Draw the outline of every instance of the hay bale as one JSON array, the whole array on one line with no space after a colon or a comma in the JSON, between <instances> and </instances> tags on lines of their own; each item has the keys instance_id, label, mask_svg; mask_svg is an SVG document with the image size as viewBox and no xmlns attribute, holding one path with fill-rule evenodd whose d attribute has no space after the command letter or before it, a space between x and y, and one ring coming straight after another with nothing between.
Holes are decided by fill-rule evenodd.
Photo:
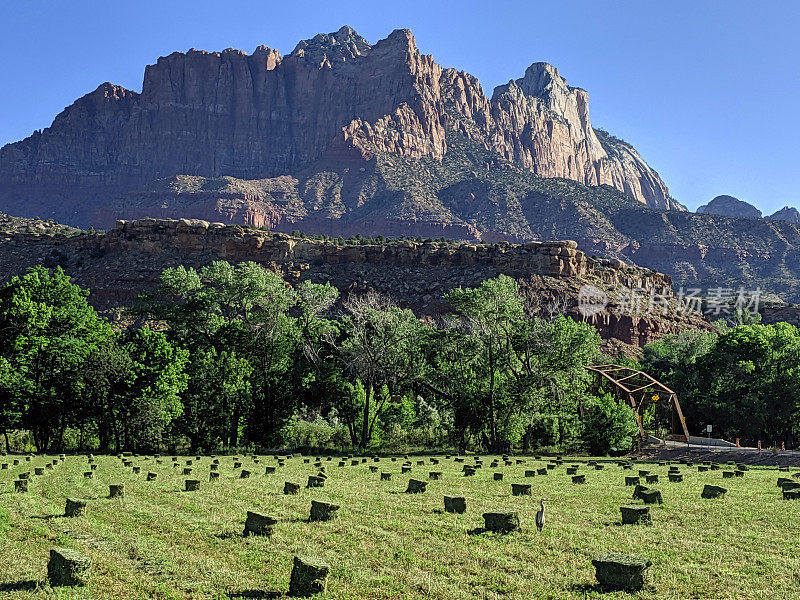
<instances>
[{"instance_id":1,"label":"hay bale","mask_svg":"<svg viewBox=\"0 0 800 600\"><path fill-rule=\"evenodd\" d=\"M83 477L86 479L93 479L94 473L93 471L83 472Z\"/></svg>"},{"instance_id":2,"label":"hay bale","mask_svg":"<svg viewBox=\"0 0 800 600\"><path fill-rule=\"evenodd\" d=\"M19 479L14 481L15 488L15 492L19 493L23 493L28 492L28 479Z\"/></svg>"},{"instance_id":3,"label":"hay bale","mask_svg":"<svg viewBox=\"0 0 800 600\"><path fill-rule=\"evenodd\" d=\"M311 507L309 521L327 521L335 519L337 515L337 511L341 508L339 505L313 500L311 503Z\"/></svg>"},{"instance_id":4,"label":"hay bale","mask_svg":"<svg viewBox=\"0 0 800 600\"><path fill-rule=\"evenodd\" d=\"M466 502L465 497L457 496L450 496L444 495L444 503L445 511L451 513L456 513L461 514L466 511Z\"/></svg>"},{"instance_id":5,"label":"hay bale","mask_svg":"<svg viewBox=\"0 0 800 600\"><path fill-rule=\"evenodd\" d=\"M733 478L734 476L734 472L732 471L723 471L722 474L723 479L729 478Z\"/></svg>"},{"instance_id":6,"label":"hay bale","mask_svg":"<svg viewBox=\"0 0 800 600\"><path fill-rule=\"evenodd\" d=\"M214 472L218 471L220 465L213 463L210 465L210 471Z\"/></svg>"},{"instance_id":7,"label":"hay bale","mask_svg":"<svg viewBox=\"0 0 800 600\"><path fill-rule=\"evenodd\" d=\"M720 470L720 466L717 464L711 464L710 466L710 470L713 471L715 471Z\"/></svg>"},{"instance_id":8,"label":"hay bale","mask_svg":"<svg viewBox=\"0 0 800 600\"><path fill-rule=\"evenodd\" d=\"M572 476L572 483L575 484L585 484L586 480L585 475L581 474L582 475L578 475Z\"/></svg>"},{"instance_id":9,"label":"hay bale","mask_svg":"<svg viewBox=\"0 0 800 600\"><path fill-rule=\"evenodd\" d=\"M537 474L540 475L548 475L548 468L541 468L537 469Z\"/></svg>"},{"instance_id":10,"label":"hay bale","mask_svg":"<svg viewBox=\"0 0 800 600\"><path fill-rule=\"evenodd\" d=\"M745 471L743 470L737 470L735 471L734 472L734 476L740 478L744 476Z\"/></svg>"},{"instance_id":11,"label":"hay bale","mask_svg":"<svg viewBox=\"0 0 800 600\"><path fill-rule=\"evenodd\" d=\"M531 488L531 484L522 484L512 483L512 496L532 496Z\"/></svg>"},{"instance_id":12,"label":"hay bale","mask_svg":"<svg viewBox=\"0 0 800 600\"><path fill-rule=\"evenodd\" d=\"M519 517L517 512L487 512L482 514L484 521L484 530L502 533L509 533L513 531L520 530L520 524Z\"/></svg>"},{"instance_id":13,"label":"hay bale","mask_svg":"<svg viewBox=\"0 0 800 600\"><path fill-rule=\"evenodd\" d=\"M602 470L604 469L604 465L602 464L595 464L594 467L595 470Z\"/></svg>"},{"instance_id":14,"label":"hay bale","mask_svg":"<svg viewBox=\"0 0 800 600\"><path fill-rule=\"evenodd\" d=\"M610 589L632 591L637 591L643 588L647 580L647 569L653 564L650 560L640 557L617 553L597 557L591 561L595 569L596 577L601 586Z\"/></svg>"},{"instance_id":15,"label":"hay bale","mask_svg":"<svg viewBox=\"0 0 800 600\"><path fill-rule=\"evenodd\" d=\"M299 494L301 488L300 484L295 483L287 481L284 484L283 495L295 495Z\"/></svg>"},{"instance_id":16,"label":"hay bale","mask_svg":"<svg viewBox=\"0 0 800 600\"><path fill-rule=\"evenodd\" d=\"M254 512L248 511L247 512L243 536L256 535L271 536L273 532L273 527L277 524L277 520L269 516Z\"/></svg>"},{"instance_id":17,"label":"hay bale","mask_svg":"<svg viewBox=\"0 0 800 600\"><path fill-rule=\"evenodd\" d=\"M29 480L30 478L30 472L22 472L18 474L18 479L23 480Z\"/></svg>"},{"instance_id":18,"label":"hay bale","mask_svg":"<svg viewBox=\"0 0 800 600\"><path fill-rule=\"evenodd\" d=\"M648 470L639 470L638 472L638 476L641 478L646 478L650 473L650 471Z\"/></svg>"},{"instance_id":19,"label":"hay bale","mask_svg":"<svg viewBox=\"0 0 800 600\"><path fill-rule=\"evenodd\" d=\"M133 474L140 474L141 471L141 467L139 466L134 466L132 469Z\"/></svg>"},{"instance_id":20,"label":"hay bale","mask_svg":"<svg viewBox=\"0 0 800 600\"><path fill-rule=\"evenodd\" d=\"M649 512L649 507L640 505L628 505L620 507L623 524L651 524L651 518Z\"/></svg>"},{"instance_id":21,"label":"hay bale","mask_svg":"<svg viewBox=\"0 0 800 600\"><path fill-rule=\"evenodd\" d=\"M324 487L325 479L321 477L312 475L308 477L307 484L307 488L320 488Z\"/></svg>"},{"instance_id":22,"label":"hay bale","mask_svg":"<svg viewBox=\"0 0 800 600\"><path fill-rule=\"evenodd\" d=\"M637 499L642 499L641 494L643 492L649 489L649 488L640 484L637 484L635 487L632 498Z\"/></svg>"},{"instance_id":23,"label":"hay bale","mask_svg":"<svg viewBox=\"0 0 800 600\"><path fill-rule=\"evenodd\" d=\"M392 477L392 474L388 472L382 472L380 475L380 480L383 481L391 481Z\"/></svg>"},{"instance_id":24,"label":"hay bale","mask_svg":"<svg viewBox=\"0 0 800 600\"><path fill-rule=\"evenodd\" d=\"M504 474L499 472L495 472L493 475L493 479L496 481L502 481L504 477Z\"/></svg>"},{"instance_id":25,"label":"hay bale","mask_svg":"<svg viewBox=\"0 0 800 600\"><path fill-rule=\"evenodd\" d=\"M109 487L109 498L120 498L124 497L124 484L110 484Z\"/></svg>"},{"instance_id":26,"label":"hay bale","mask_svg":"<svg viewBox=\"0 0 800 600\"><path fill-rule=\"evenodd\" d=\"M640 478L637 476L626 476L625 479L625 486L635 486L640 484Z\"/></svg>"},{"instance_id":27,"label":"hay bale","mask_svg":"<svg viewBox=\"0 0 800 600\"><path fill-rule=\"evenodd\" d=\"M683 481L683 478L682 474L678 473L668 473L668 476L669 482L678 483Z\"/></svg>"},{"instance_id":28,"label":"hay bale","mask_svg":"<svg viewBox=\"0 0 800 600\"><path fill-rule=\"evenodd\" d=\"M640 497L644 504L662 504L663 502L662 496L660 491L655 489L646 489L640 492Z\"/></svg>"},{"instance_id":29,"label":"hay bale","mask_svg":"<svg viewBox=\"0 0 800 600\"><path fill-rule=\"evenodd\" d=\"M703 489L701 496L703 498L715 498L722 497L726 494L727 490L726 488L708 484L706 484Z\"/></svg>"},{"instance_id":30,"label":"hay bale","mask_svg":"<svg viewBox=\"0 0 800 600\"><path fill-rule=\"evenodd\" d=\"M401 474L405 474L410 472L412 470L410 466L401 466Z\"/></svg>"},{"instance_id":31,"label":"hay bale","mask_svg":"<svg viewBox=\"0 0 800 600\"><path fill-rule=\"evenodd\" d=\"M465 466L463 470L463 476L465 477L474 476L476 473L476 468L472 467Z\"/></svg>"},{"instance_id":32,"label":"hay bale","mask_svg":"<svg viewBox=\"0 0 800 600\"><path fill-rule=\"evenodd\" d=\"M537 473L536 470L525 470L524 475L524 477L529 478L535 477Z\"/></svg>"},{"instance_id":33,"label":"hay bale","mask_svg":"<svg viewBox=\"0 0 800 600\"><path fill-rule=\"evenodd\" d=\"M247 470L242 470L240 474L240 479L245 479L250 477L251 476L251 472Z\"/></svg>"},{"instance_id":34,"label":"hay bale","mask_svg":"<svg viewBox=\"0 0 800 600\"><path fill-rule=\"evenodd\" d=\"M187 467L183 469L183 474L184 476L191 475L193 471L194 470L190 467Z\"/></svg>"},{"instance_id":35,"label":"hay bale","mask_svg":"<svg viewBox=\"0 0 800 600\"><path fill-rule=\"evenodd\" d=\"M42 467L38 467L34 468L34 473L37 477L38 476L44 475L45 469Z\"/></svg>"},{"instance_id":36,"label":"hay bale","mask_svg":"<svg viewBox=\"0 0 800 600\"><path fill-rule=\"evenodd\" d=\"M697 468L698 472L706 472L709 470L708 466L699 465Z\"/></svg>"},{"instance_id":37,"label":"hay bale","mask_svg":"<svg viewBox=\"0 0 800 600\"><path fill-rule=\"evenodd\" d=\"M155 481L159 475L155 472L148 472L146 476L146 481L151 482L151 481Z\"/></svg>"},{"instance_id":38,"label":"hay bale","mask_svg":"<svg viewBox=\"0 0 800 600\"><path fill-rule=\"evenodd\" d=\"M87 501L82 499L71 499L67 498L65 506L65 510L64 517L75 517L84 516L86 511Z\"/></svg>"},{"instance_id":39,"label":"hay bale","mask_svg":"<svg viewBox=\"0 0 800 600\"><path fill-rule=\"evenodd\" d=\"M783 500L796 500L800 499L800 489L796 489L794 490L783 490Z\"/></svg>"},{"instance_id":40,"label":"hay bale","mask_svg":"<svg viewBox=\"0 0 800 600\"><path fill-rule=\"evenodd\" d=\"M219 472L218 472L213 471L209 473L209 482L214 482L218 481L220 476Z\"/></svg>"},{"instance_id":41,"label":"hay bale","mask_svg":"<svg viewBox=\"0 0 800 600\"><path fill-rule=\"evenodd\" d=\"M442 477L442 472L438 472L432 471L430 472L429 473L429 480L438 480Z\"/></svg>"},{"instance_id":42,"label":"hay bale","mask_svg":"<svg viewBox=\"0 0 800 600\"><path fill-rule=\"evenodd\" d=\"M645 476L645 482L649 484L656 483L660 482L659 481L659 476L656 474L649 474Z\"/></svg>"},{"instance_id":43,"label":"hay bale","mask_svg":"<svg viewBox=\"0 0 800 600\"><path fill-rule=\"evenodd\" d=\"M781 487L783 491L790 491L798 489L800 489L800 482L797 482L789 480L784 483Z\"/></svg>"},{"instance_id":44,"label":"hay bale","mask_svg":"<svg viewBox=\"0 0 800 600\"><path fill-rule=\"evenodd\" d=\"M378 469L378 467L373 465L372 464L369 468L370 472L372 473L376 473Z\"/></svg>"},{"instance_id":45,"label":"hay bale","mask_svg":"<svg viewBox=\"0 0 800 600\"><path fill-rule=\"evenodd\" d=\"M293 566L290 578L289 595L295 597L307 597L315 594L324 593L326 588L329 569L328 565L319 559L306 556L295 556L293 560Z\"/></svg>"},{"instance_id":46,"label":"hay bale","mask_svg":"<svg viewBox=\"0 0 800 600\"><path fill-rule=\"evenodd\" d=\"M573 466L571 467L567 467L566 472L567 475L571 476L577 474L577 471L578 467Z\"/></svg>"},{"instance_id":47,"label":"hay bale","mask_svg":"<svg viewBox=\"0 0 800 600\"><path fill-rule=\"evenodd\" d=\"M407 488L404 493L424 493L426 490L427 482L422 481L418 480L411 478L413 479L409 479Z\"/></svg>"},{"instance_id":48,"label":"hay bale","mask_svg":"<svg viewBox=\"0 0 800 600\"><path fill-rule=\"evenodd\" d=\"M50 550L50 556L47 569L47 579L50 585L54 587L61 586L86 586L89 580L91 571L91 561L89 557L75 550L64 548L54 548Z\"/></svg>"},{"instance_id":49,"label":"hay bale","mask_svg":"<svg viewBox=\"0 0 800 600\"><path fill-rule=\"evenodd\" d=\"M187 492L194 491L198 491L200 488L200 480L186 479L185 482L185 491Z\"/></svg>"}]
</instances>

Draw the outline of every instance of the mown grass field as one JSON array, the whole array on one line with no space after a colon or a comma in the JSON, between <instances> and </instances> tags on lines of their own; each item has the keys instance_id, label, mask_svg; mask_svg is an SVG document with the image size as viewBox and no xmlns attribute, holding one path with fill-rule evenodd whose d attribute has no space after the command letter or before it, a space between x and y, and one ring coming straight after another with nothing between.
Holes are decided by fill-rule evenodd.
<instances>
[{"instance_id":1,"label":"mown grass field","mask_svg":"<svg viewBox=\"0 0 800 600\"><path fill-rule=\"evenodd\" d=\"M298 496L282 495L284 480L304 484L317 470L296 456L274 474L264 475L264 466L276 464L273 457L241 457L242 466L254 473L250 479L239 479L231 457L220 457L220 481L208 484L211 457L195 461L193 478L203 481L200 491L184 493L183 456L175 469L169 456L160 463L141 457L131 459L142 468L137 476L116 457L99 457L95 479L83 479L87 457L69 456L65 463L31 480L29 493L14 493L13 479L52 459L42 456L0 472L0 598L276 598L287 591L293 555L308 554L322 558L332 567L326 597L342 599L371 598L430 598L439 599L520 598L775 599L800 597L800 502L784 501L777 485L778 468L752 468L741 478L722 480L722 471L697 472L697 467L682 466L683 483L668 483L666 466L642 466L659 475L664 504L651 507L653 526L621 525L619 506L634 503L623 478L634 474L609 461L601 471L585 465L586 485L573 485L565 469L573 460L543 476L524 478L524 471L546 465L528 456L523 464L490 468L490 456L474 477L462 477L461 464L440 457L440 465L430 465L430 457L411 457L412 473L400 475L402 458L338 468L338 458L324 462L329 477L323 489L302 489ZM636 594L600 591L590 562L593 556L613 551L637 554L652 559L649 587ZM53 546L68 546L90 555L95 569L87 588L50 588L44 583L48 553ZM476 532L483 525L482 512L494 510L518 510L523 531L506 535ZM268 514L280 520L271 538L241 536L248 509ZM336 521L311 523L307 521L312 498L342 505ZM66 497L89 498L87 517L62 518ZM425 494L404 494L409 476L427 481L429 471L443 471L443 479L429 482ZM460 515L443 512L443 495L466 495L467 513ZM729 489L724 499L704 500L699 497L705 482L721 485ZM533 522L541 497L549 498L546 528L539 534ZM532 483L533 497L511 497L511 482ZM125 498L108 499L108 484L125 483ZM379 481L381 470L393 473L393 481ZM145 482L147 471L158 472L157 481ZM493 481L493 472L504 472L505 481Z\"/></svg>"}]
</instances>

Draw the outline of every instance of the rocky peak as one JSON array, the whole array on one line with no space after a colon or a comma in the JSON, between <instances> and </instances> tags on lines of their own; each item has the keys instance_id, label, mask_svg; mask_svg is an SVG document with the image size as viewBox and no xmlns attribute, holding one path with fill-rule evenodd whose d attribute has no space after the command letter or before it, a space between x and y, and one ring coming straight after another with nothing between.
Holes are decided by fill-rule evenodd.
<instances>
[{"instance_id":1,"label":"rocky peak","mask_svg":"<svg viewBox=\"0 0 800 600\"><path fill-rule=\"evenodd\" d=\"M373 46L347 26L300 42L287 58L266 46L259 46L252 55L233 49L217 52L194 50L173 53L146 67L141 95L108 83L67 109L44 133L0 148L0 208L20 214L49 214L77 224L89 224L92 214L107 207L108 199L147 189L157 179L181 175L252 180L330 171L337 168L359 173L370 172L368 162L376 157L443 160L449 151L449 137L457 144L465 137L480 151L469 155L466 172L480 172L505 160L510 168L526 170L543 177L571 179L590 186L609 185L643 203L660 208L673 208L665 183L630 146L615 146L612 138L601 144L590 122L587 92L570 86L553 65L534 62L521 78L497 90L490 101L474 77L452 69L443 69L428 55L421 54L409 29L398 29ZM366 200L348 187L336 201L344 206L361 206ZM419 205L431 197L431 190L404 191ZM403 169L417 169L412 163L404 163ZM420 215L411 214L409 224Z\"/></svg>"},{"instance_id":2,"label":"rocky peak","mask_svg":"<svg viewBox=\"0 0 800 600\"><path fill-rule=\"evenodd\" d=\"M790 223L800 224L800 212L797 208L786 206L773 214L767 217L767 219L774 220L786 221Z\"/></svg>"},{"instance_id":3,"label":"rocky peak","mask_svg":"<svg viewBox=\"0 0 800 600\"><path fill-rule=\"evenodd\" d=\"M352 28L346 25L335 32L324 34L318 34L310 39L300 41L289 56L303 58L312 62L319 64L326 60L331 63L336 62L343 62L369 53L372 47L369 43Z\"/></svg>"},{"instance_id":4,"label":"rocky peak","mask_svg":"<svg viewBox=\"0 0 800 600\"><path fill-rule=\"evenodd\" d=\"M762 218L762 212L752 205L729 195L719 195L710 201L708 204L700 206L697 210L698 213L719 215L732 217L757 219Z\"/></svg>"}]
</instances>

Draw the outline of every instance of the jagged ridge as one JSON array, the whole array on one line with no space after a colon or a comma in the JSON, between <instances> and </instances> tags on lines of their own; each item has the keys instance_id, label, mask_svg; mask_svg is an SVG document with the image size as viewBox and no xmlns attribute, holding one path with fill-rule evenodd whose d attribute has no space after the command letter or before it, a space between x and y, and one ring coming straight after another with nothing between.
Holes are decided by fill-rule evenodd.
<instances>
[{"instance_id":1,"label":"jagged ridge","mask_svg":"<svg viewBox=\"0 0 800 600\"><path fill-rule=\"evenodd\" d=\"M169 54L146 68L141 95L106 82L64 110L48 129L0 149L0 209L16 214L52 216L71 224L88 225L108 203L108 199L148 187L151 180L180 175L261 179L321 170L321 161L362 168L379 154L441 160L448 154L448 134L457 131L498 158L542 176L568 178L589 185L607 184L650 206L681 209L669 196L666 185L630 146L601 141L590 124L587 92L569 86L554 67L535 62L520 79L498 88L489 100L474 77L464 72L440 67L430 56L421 55L409 30L397 30L373 46L347 26L337 31L300 42L291 54L283 57L275 50L262 45L251 55L230 48L222 52L193 51ZM348 197L339 218L346 220L347 206L360 203L358 198ZM424 205L424 194L416 203Z\"/></svg>"}]
</instances>

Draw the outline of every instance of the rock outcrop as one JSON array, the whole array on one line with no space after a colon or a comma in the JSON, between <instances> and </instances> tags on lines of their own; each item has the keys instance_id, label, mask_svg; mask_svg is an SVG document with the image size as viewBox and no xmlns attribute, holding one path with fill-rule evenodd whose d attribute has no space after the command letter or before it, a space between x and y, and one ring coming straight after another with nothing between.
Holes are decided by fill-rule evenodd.
<instances>
[{"instance_id":1,"label":"rock outcrop","mask_svg":"<svg viewBox=\"0 0 800 600\"><path fill-rule=\"evenodd\" d=\"M611 350L640 346L671 332L709 327L701 317L678 312L669 276L616 261L592 259L576 248L575 241L481 244L443 242L389 241L380 243L344 244L198 220L146 220L119 222L114 229L104 234L65 235L18 233L0 238L0 281L6 280L33 265L62 266L75 282L92 290L89 301L99 309L114 315L116 308L131 304L142 292L154 290L162 269L180 265L199 267L218 259L236 262L252 260L281 273L292 285L308 279L318 282L332 282L344 295L374 290L390 296L419 315L435 316L447 310L442 294L456 287L470 287L503 273L516 278L528 295L537 301L542 311L555 304L576 320L589 320L600 332ZM607 304L592 314L582 314L578 299L587 285L606 293ZM637 310L626 298L635 290L644 297L660 299L656 310Z\"/></svg>"},{"instance_id":2,"label":"rock outcrop","mask_svg":"<svg viewBox=\"0 0 800 600\"><path fill-rule=\"evenodd\" d=\"M795 224L800 224L800 212L797 208L786 206L773 214L765 218L772 220L784 221Z\"/></svg>"},{"instance_id":3,"label":"rock outcrop","mask_svg":"<svg viewBox=\"0 0 800 600\"><path fill-rule=\"evenodd\" d=\"M420 53L409 30L397 30L373 46L347 26L302 42L287 57L263 45L250 55L232 48L218 53L192 50L163 57L146 68L141 94L106 82L59 113L50 127L0 149L0 210L23 216L39 215L82 226L99 221L112 198L124 198L131 192L151 189L154 180L182 175L260 180L286 176L305 179L332 171L367 171L376 156L442 159L449 153L452 136L462 136L489 153L488 162L473 162L472 169L501 160L541 176L568 178L591 186L608 185L651 207L683 209L670 198L666 185L630 146L604 134L600 138L590 123L587 92L569 86L554 67L544 63L533 63L522 78L496 89L490 101L472 75L439 66L431 57ZM381 192L356 187L340 189L339 214L325 216L346 228L351 224L348 214ZM415 220L427 220L418 211L400 220L412 227ZM425 202L425 193L408 191L418 205ZM272 208L257 206L251 211L269 213ZM159 204L147 206L153 216Z\"/></svg>"},{"instance_id":4,"label":"rock outcrop","mask_svg":"<svg viewBox=\"0 0 800 600\"><path fill-rule=\"evenodd\" d=\"M698 207L697 212L703 214L710 214L733 217L757 219L762 217L761 211L751 204L740 200L732 196L726 195L718 195L707 204Z\"/></svg>"}]
</instances>

